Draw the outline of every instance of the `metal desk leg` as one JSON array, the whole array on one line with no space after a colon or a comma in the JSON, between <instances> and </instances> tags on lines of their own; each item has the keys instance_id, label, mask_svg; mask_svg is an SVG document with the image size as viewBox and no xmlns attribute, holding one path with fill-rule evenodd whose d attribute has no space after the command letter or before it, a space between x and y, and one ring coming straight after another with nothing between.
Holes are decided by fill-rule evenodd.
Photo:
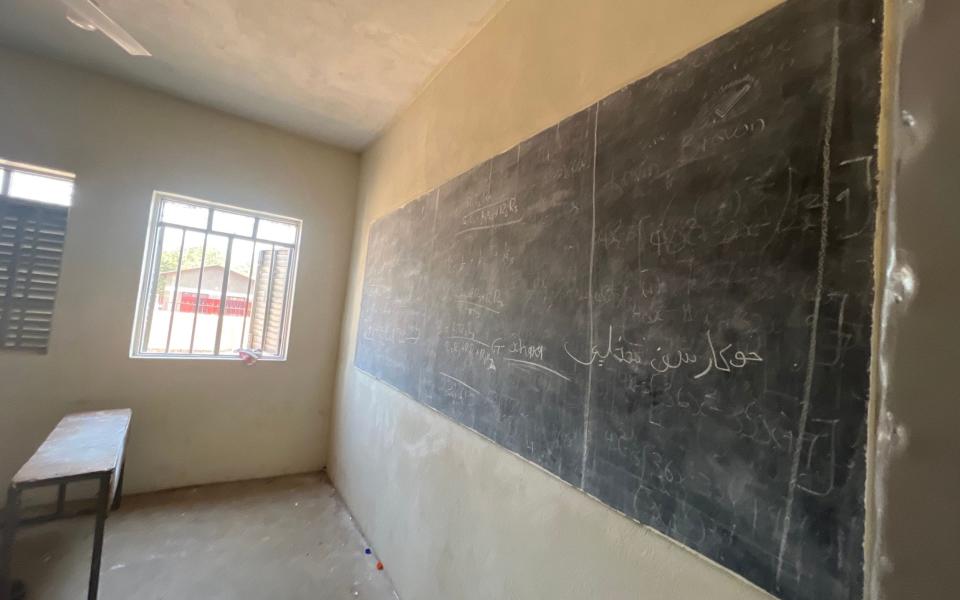
<instances>
[{"instance_id":1,"label":"metal desk leg","mask_svg":"<svg viewBox=\"0 0 960 600\"><path fill-rule=\"evenodd\" d=\"M4 513L2 541L0 545L0 600L9 600L13 583L10 574L10 566L16 530L19 523L20 491L11 485L7 493L7 501Z\"/></svg>"},{"instance_id":2,"label":"metal desk leg","mask_svg":"<svg viewBox=\"0 0 960 600\"><path fill-rule=\"evenodd\" d=\"M56 514L57 517L63 516L64 512L66 497L66 483L60 483L58 488L58 492Z\"/></svg>"},{"instance_id":3,"label":"metal desk leg","mask_svg":"<svg viewBox=\"0 0 960 600\"><path fill-rule=\"evenodd\" d=\"M95 532L88 595L88 600L96 600L98 592L100 570L102 549L104 533L104 527L108 509L110 490L110 478L108 474L101 476L100 481L99 491L97 499L97 508Z\"/></svg>"},{"instance_id":4,"label":"metal desk leg","mask_svg":"<svg viewBox=\"0 0 960 600\"><path fill-rule=\"evenodd\" d=\"M118 477L118 483L114 495L113 504L112 502L111 510L116 510L120 508L122 496L125 468L125 459L121 464L121 465Z\"/></svg>"}]
</instances>

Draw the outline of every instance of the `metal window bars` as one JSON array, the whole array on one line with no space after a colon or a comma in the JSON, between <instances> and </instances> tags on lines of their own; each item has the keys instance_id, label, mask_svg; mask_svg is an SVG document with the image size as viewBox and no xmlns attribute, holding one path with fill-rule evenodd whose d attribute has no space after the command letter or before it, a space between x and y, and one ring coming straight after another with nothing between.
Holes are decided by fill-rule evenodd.
<instances>
[{"instance_id":1,"label":"metal window bars","mask_svg":"<svg viewBox=\"0 0 960 600\"><path fill-rule=\"evenodd\" d=\"M301 224L299 220L166 193L156 192L152 208L131 351L133 357L175 358L237 359L239 349L260 351L262 360L285 360L289 336L290 316ZM172 205L206 210L205 223L165 217L164 207ZM238 218L242 222L253 221L250 228L218 226L214 221L216 216ZM187 254L198 247L200 267L188 266ZM216 243L226 244L223 260L211 260ZM175 253L175 267L164 272L163 265ZM206 341L198 347L198 331L205 338L212 337L212 347ZM188 311L188 321L176 318ZM215 323L209 318L215 312ZM218 281L209 281L218 274ZM220 266L223 274L215 273Z\"/></svg>"}]
</instances>

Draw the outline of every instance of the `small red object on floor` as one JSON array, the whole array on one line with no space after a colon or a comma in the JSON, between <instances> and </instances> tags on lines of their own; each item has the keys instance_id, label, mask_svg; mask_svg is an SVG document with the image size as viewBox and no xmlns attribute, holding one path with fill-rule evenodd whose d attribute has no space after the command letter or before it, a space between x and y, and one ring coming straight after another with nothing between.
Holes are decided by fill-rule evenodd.
<instances>
[{"instance_id":1,"label":"small red object on floor","mask_svg":"<svg viewBox=\"0 0 960 600\"><path fill-rule=\"evenodd\" d=\"M377 570L383 570L384 567L382 562L380 561L378 561L376 565Z\"/></svg>"}]
</instances>

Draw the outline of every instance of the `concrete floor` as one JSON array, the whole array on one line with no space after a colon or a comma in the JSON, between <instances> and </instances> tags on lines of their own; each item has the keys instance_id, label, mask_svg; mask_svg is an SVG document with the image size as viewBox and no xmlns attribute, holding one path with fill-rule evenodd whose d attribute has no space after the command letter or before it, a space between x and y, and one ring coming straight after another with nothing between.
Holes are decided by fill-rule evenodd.
<instances>
[{"instance_id":1,"label":"concrete floor","mask_svg":"<svg viewBox=\"0 0 960 600\"><path fill-rule=\"evenodd\" d=\"M338 495L325 476L317 474L208 486L126 497L121 508L107 519L99 600L286 600L351 599L398 600L385 571L376 571L376 557L364 555L365 543ZM86 597L93 532L93 517L82 517L26 528L18 532L13 564L14 576L27 582L28 600L75 600Z\"/></svg>"}]
</instances>

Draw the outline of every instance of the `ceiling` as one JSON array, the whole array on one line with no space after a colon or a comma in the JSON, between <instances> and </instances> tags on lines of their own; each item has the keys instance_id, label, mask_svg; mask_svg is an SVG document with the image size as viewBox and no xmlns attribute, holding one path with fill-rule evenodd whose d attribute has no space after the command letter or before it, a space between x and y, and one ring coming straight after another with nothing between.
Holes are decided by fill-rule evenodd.
<instances>
[{"instance_id":1,"label":"ceiling","mask_svg":"<svg viewBox=\"0 0 960 600\"><path fill-rule=\"evenodd\" d=\"M85 32L66 22L64 6L57 0L0 0L0 41L2 45L63 60L235 114L351 149L363 149L416 95L434 73L483 26L505 0L101 0L99 6L151 52L152 58L129 56L99 32Z\"/></svg>"}]
</instances>

